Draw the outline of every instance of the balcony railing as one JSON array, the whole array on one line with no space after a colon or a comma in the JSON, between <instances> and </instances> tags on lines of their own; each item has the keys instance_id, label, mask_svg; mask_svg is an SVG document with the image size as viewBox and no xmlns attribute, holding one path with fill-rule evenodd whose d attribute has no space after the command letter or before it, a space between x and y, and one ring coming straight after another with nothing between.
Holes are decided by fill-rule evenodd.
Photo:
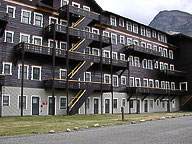
<instances>
[{"instance_id":1,"label":"balcony railing","mask_svg":"<svg viewBox=\"0 0 192 144\"><path fill-rule=\"evenodd\" d=\"M52 54L53 48L51 47L41 45L37 45L29 43L19 43L14 47L15 55L20 55L22 51L23 48L24 50L24 52L30 53L34 53L43 55L47 55L52 56ZM77 60L82 61L91 61L95 63L100 63L100 56L93 55L89 54L85 54L80 52L73 51L69 51L69 59ZM114 66L123 67L127 67L127 61L120 60L116 59L113 59L112 63ZM55 50L56 57L65 58L66 58L66 53L67 53L65 49L61 49L57 48ZM103 57L103 64L111 64L111 60L112 59Z\"/></svg>"},{"instance_id":2,"label":"balcony railing","mask_svg":"<svg viewBox=\"0 0 192 144\"><path fill-rule=\"evenodd\" d=\"M182 95L186 95L187 93L187 91L186 90L174 89L166 89L158 88L142 87L128 87L128 91L129 89L130 93L135 94L149 94L164 95L178 95L178 96Z\"/></svg>"},{"instance_id":3,"label":"balcony railing","mask_svg":"<svg viewBox=\"0 0 192 144\"><path fill-rule=\"evenodd\" d=\"M186 76L186 72L177 70L165 69L161 70L160 71L160 72L166 75L173 76L181 77L185 77Z\"/></svg>"},{"instance_id":4,"label":"balcony railing","mask_svg":"<svg viewBox=\"0 0 192 144\"><path fill-rule=\"evenodd\" d=\"M96 90L100 90L101 84L101 82L95 82L81 81L73 80L69 80L69 89L83 89L94 88ZM67 84L67 83L66 79L55 79L55 88L57 89L61 89L66 88ZM47 79L49 80L45 80L44 83L45 88L51 88L53 84L53 79ZM106 91L110 91L111 89L111 84L108 84L102 83L103 85L103 90Z\"/></svg>"},{"instance_id":5,"label":"balcony railing","mask_svg":"<svg viewBox=\"0 0 192 144\"><path fill-rule=\"evenodd\" d=\"M0 74L0 86L3 86L5 83L5 75L4 74Z\"/></svg>"},{"instance_id":6,"label":"balcony railing","mask_svg":"<svg viewBox=\"0 0 192 144\"><path fill-rule=\"evenodd\" d=\"M69 5L69 11L69 12L74 14L79 15L93 19L99 21L99 18L100 14L90 11L84 10L84 9ZM68 5L66 5L64 6L59 9L59 13L61 17L66 17L67 13L67 7Z\"/></svg>"},{"instance_id":7,"label":"balcony railing","mask_svg":"<svg viewBox=\"0 0 192 144\"><path fill-rule=\"evenodd\" d=\"M143 53L153 57L161 57L161 53L158 51L152 49L146 48L140 46L134 45L128 45L130 46L126 46L123 50L124 52L128 51L127 52L133 51L131 52L139 53L143 54Z\"/></svg>"},{"instance_id":8,"label":"balcony railing","mask_svg":"<svg viewBox=\"0 0 192 144\"><path fill-rule=\"evenodd\" d=\"M69 30L69 35L73 36L78 37L89 39L91 39L91 40L99 42L100 40L100 35L98 34L93 33L82 30L81 30L74 28L70 27ZM64 25L62 25L56 24L56 32L62 33L65 34L67 33L67 27ZM45 26L45 34L53 34L54 28L54 24L50 24L52 25L48 25L46 28ZM110 38L105 36L102 36L102 42L108 44L110 44Z\"/></svg>"},{"instance_id":9,"label":"balcony railing","mask_svg":"<svg viewBox=\"0 0 192 144\"><path fill-rule=\"evenodd\" d=\"M0 21L4 21L7 22L8 20L8 13L1 11L0 12Z\"/></svg>"}]
</instances>

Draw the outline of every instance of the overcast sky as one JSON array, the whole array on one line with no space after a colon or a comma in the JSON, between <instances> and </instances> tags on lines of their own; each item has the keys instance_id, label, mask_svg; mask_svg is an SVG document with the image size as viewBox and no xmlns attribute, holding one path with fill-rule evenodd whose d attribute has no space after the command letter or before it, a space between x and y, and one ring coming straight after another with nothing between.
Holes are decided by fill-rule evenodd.
<instances>
[{"instance_id":1,"label":"overcast sky","mask_svg":"<svg viewBox=\"0 0 192 144\"><path fill-rule=\"evenodd\" d=\"M161 11L166 10L180 10L191 13L192 15L192 0L96 0L96 1L103 9L111 12L116 13L120 15L134 20L143 24L148 25L153 18Z\"/></svg>"}]
</instances>

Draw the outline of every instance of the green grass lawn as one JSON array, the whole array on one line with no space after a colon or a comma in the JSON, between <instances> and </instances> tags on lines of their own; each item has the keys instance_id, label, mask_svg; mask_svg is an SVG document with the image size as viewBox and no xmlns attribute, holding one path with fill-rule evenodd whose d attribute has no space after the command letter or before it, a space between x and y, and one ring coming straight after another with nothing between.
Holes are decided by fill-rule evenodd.
<instances>
[{"instance_id":1,"label":"green grass lawn","mask_svg":"<svg viewBox=\"0 0 192 144\"><path fill-rule=\"evenodd\" d=\"M79 127L79 128L84 130L85 126L93 127L93 125L97 123L101 126L111 126L115 125L130 124L132 120L133 121L140 122L138 121L143 119L147 120L150 119L154 120L158 120L159 118L164 117L177 116L192 115L192 113L186 112L187 113L182 113L178 112L180 113L162 113L142 114L130 114L132 115L126 114L125 116L125 120L127 121L121 121L121 116L120 114L110 115L83 115L63 116L41 116L35 117L37 116L31 117L4 117L0 118L0 136L9 136L22 135L26 135L34 133L47 133L51 130L53 130L57 132L62 132L66 131L67 128L70 128L72 131L74 127Z\"/></svg>"}]
</instances>

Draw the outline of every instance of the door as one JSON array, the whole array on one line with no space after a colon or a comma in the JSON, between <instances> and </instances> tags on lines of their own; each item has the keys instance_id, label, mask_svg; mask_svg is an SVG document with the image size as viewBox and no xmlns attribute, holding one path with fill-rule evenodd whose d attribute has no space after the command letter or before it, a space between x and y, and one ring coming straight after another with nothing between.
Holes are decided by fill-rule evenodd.
<instances>
[{"instance_id":1,"label":"door","mask_svg":"<svg viewBox=\"0 0 192 144\"><path fill-rule=\"evenodd\" d=\"M49 97L48 102L48 106L49 110L48 111L48 115L52 115L52 108L53 102L52 97ZM56 101L55 103L55 109L56 107Z\"/></svg>"},{"instance_id":2,"label":"door","mask_svg":"<svg viewBox=\"0 0 192 144\"><path fill-rule=\"evenodd\" d=\"M105 99L105 113L108 114L109 114L110 106L110 99Z\"/></svg>"},{"instance_id":3,"label":"door","mask_svg":"<svg viewBox=\"0 0 192 144\"><path fill-rule=\"evenodd\" d=\"M39 97L32 97L32 115L39 115Z\"/></svg>"},{"instance_id":4,"label":"door","mask_svg":"<svg viewBox=\"0 0 192 144\"><path fill-rule=\"evenodd\" d=\"M140 113L140 100L137 100L137 113Z\"/></svg>"},{"instance_id":5,"label":"door","mask_svg":"<svg viewBox=\"0 0 192 144\"><path fill-rule=\"evenodd\" d=\"M94 99L94 114L98 114L99 103L99 99Z\"/></svg>"},{"instance_id":6,"label":"door","mask_svg":"<svg viewBox=\"0 0 192 144\"><path fill-rule=\"evenodd\" d=\"M148 100L144 100L144 112L148 112Z\"/></svg>"}]
</instances>

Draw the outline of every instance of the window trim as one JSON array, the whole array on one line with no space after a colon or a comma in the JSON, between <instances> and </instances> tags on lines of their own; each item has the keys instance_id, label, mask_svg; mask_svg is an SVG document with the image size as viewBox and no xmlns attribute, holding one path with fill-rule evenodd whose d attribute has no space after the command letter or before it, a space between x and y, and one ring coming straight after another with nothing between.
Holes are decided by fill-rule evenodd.
<instances>
[{"instance_id":1,"label":"window trim","mask_svg":"<svg viewBox=\"0 0 192 144\"><path fill-rule=\"evenodd\" d=\"M79 9L80 7L80 3L74 2L72 2L72 6L76 7L73 5L77 5Z\"/></svg>"},{"instance_id":2,"label":"window trim","mask_svg":"<svg viewBox=\"0 0 192 144\"><path fill-rule=\"evenodd\" d=\"M119 87L119 80L118 75L113 75L113 87ZM114 85L114 77L118 78L117 79L117 85Z\"/></svg>"},{"instance_id":3,"label":"window trim","mask_svg":"<svg viewBox=\"0 0 192 144\"><path fill-rule=\"evenodd\" d=\"M126 107L126 98L122 98L122 102L121 103L122 107ZM123 105L123 100L125 100L125 105Z\"/></svg>"},{"instance_id":4,"label":"window trim","mask_svg":"<svg viewBox=\"0 0 192 144\"><path fill-rule=\"evenodd\" d=\"M174 90L175 90L175 85L176 87L175 82L171 82L171 86L170 84L171 88L169 89ZM172 85L173 83L174 87L172 89Z\"/></svg>"},{"instance_id":5,"label":"window trim","mask_svg":"<svg viewBox=\"0 0 192 144\"><path fill-rule=\"evenodd\" d=\"M35 17L36 19L36 15L42 16L41 19L41 25L38 27L43 27L43 14L36 12L34 12L34 20L33 25L35 26L39 26L35 24L35 19L36 21Z\"/></svg>"},{"instance_id":6,"label":"window trim","mask_svg":"<svg viewBox=\"0 0 192 144\"><path fill-rule=\"evenodd\" d=\"M169 59L174 59L173 50L169 50ZM172 54L171 55L171 53L172 53Z\"/></svg>"},{"instance_id":7,"label":"window trim","mask_svg":"<svg viewBox=\"0 0 192 144\"><path fill-rule=\"evenodd\" d=\"M104 74L104 83L109 84L111 83L111 75L109 74ZM106 83L106 76L109 77L109 83Z\"/></svg>"},{"instance_id":8,"label":"window trim","mask_svg":"<svg viewBox=\"0 0 192 144\"><path fill-rule=\"evenodd\" d=\"M42 46L42 39L44 39L40 36L33 35L32 38L32 43L35 45L39 45L34 43L35 42L34 39L36 38L41 39L41 45L38 46Z\"/></svg>"},{"instance_id":9,"label":"window trim","mask_svg":"<svg viewBox=\"0 0 192 144\"><path fill-rule=\"evenodd\" d=\"M28 42L26 43L30 43L30 34L20 33L20 38L19 42L21 43L21 36L27 36L28 38Z\"/></svg>"},{"instance_id":10,"label":"window trim","mask_svg":"<svg viewBox=\"0 0 192 144\"><path fill-rule=\"evenodd\" d=\"M112 59L117 60L118 60L118 56L117 52L112 51ZM113 58L113 55L115 55L115 58Z\"/></svg>"},{"instance_id":11,"label":"window trim","mask_svg":"<svg viewBox=\"0 0 192 144\"><path fill-rule=\"evenodd\" d=\"M140 62L139 57L134 57L134 66L136 67L140 67ZM136 62L138 61L138 66Z\"/></svg>"},{"instance_id":12,"label":"window trim","mask_svg":"<svg viewBox=\"0 0 192 144\"><path fill-rule=\"evenodd\" d=\"M8 75L12 75L12 63L11 62L7 62L3 61L2 64L3 64L2 73L3 74ZM10 73L9 74L5 74L4 67L5 67L5 63L6 64L10 65Z\"/></svg>"},{"instance_id":13,"label":"window trim","mask_svg":"<svg viewBox=\"0 0 192 144\"><path fill-rule=\"evenodd\" d=\"M10 105L10 94L2 94L2 107L9 107ZM5 106L4 103L4 96L8 96L9 97L8 106Z\"/></svg>"},{"instance_id":14,"label":"window trim","mask_svg":"<svg viewBox=\"0 0 192 144\"><path fill-rule=\"evenodd\" d=\"M115 16L111 15L110 16L110 25L115 26L117 26L117 18ZM113 22L113 17L114 19L114 25Z\"/></svg>"},{"instance_id":15,"label":"window trim","mask_svg":"<svg viewBox=\"0 0 192 144\"><path fill-rule=\"evenodd\" d=\"M124 60L125 61L126 60L125 55L126 54L120 53L120 60ZM124 58L125 59L122 59L122 55Z\"/></svg>"},{"instance_id":16,"label":"window trim","mask_svg":"<svg viewBox=\"0 0 192 144\"><path fill-rule=\"evenodd\" d=\"M23 95L23 97L26 97L26 109L23 107L24 110L27 110L27 98L28 100L27 95ZM20 95L18 95L18 108L20 111L19 105L19 101L20 103L19 98L20 97L22 96Z\"/></svg>"},{"instance_id":17,"label":"window trim","mask_svg":"<svg viewBox=\"0 0 192 144\"><path fill-rule=\"evenodd\" d=\"M141 87L141 79L139 78L135 78L135 87L140 87ZM139 86L137 86L137 85L136 81L139 80Z\"/></svg>"},{"instance_id":18,"label":"window trim","mask_svg":"<svg viewBox=\"0 0 192 144\"><path fill-rule=\"evenodd\" d=\"M55 42L54 41L53 39L48 39L48 47L52 48L54 47L51 47L51 42ZM56 41L56 48L58 48L58 41L56 39L55 43Z\"/></svg>"},{"instance_id":19,"label":"window trim","mask_svg":"<svg viewBox=\"0 0 192 144\"><path fill-rule=\"evenodd\" d=\"M92 80L92 73L90 72L84 72L84 81L87 82L91 82ZM90 74L90 76L89 79L90 77L89 81L86 81L86 74Z\"/></svg>"},{"instance_id":20,"label":"window trim","mask_svg":"<svg viewBox=\"0 0 192 144\"><path fill-rule=\"evenodd\" d=\"M111 33L111 40L112 44L118 45L117 44L118 39L117 34ZM115 36L116 38L115 43L113 43L112 37Z\"/></svg>"},{"instance_id":21,"label":"window trim","mask_svg":"<svg viewBox=\"0 0 192 144\"><path fill-rule=\"evenodd\" d=\"M120 35L120 44L125 44L125 36ZM123 41L124 42L121 41L122 39Z\"/></svg>"},{"instance_id":22,"label":"window trim","mask_svg":"<svg viewBox=\"0 0 192 144\"><path fill-rule=\"evenodd\" d=\"M127 84L127 80L126 76L121 76L121 81L121 85L126 85ZM122 83L124 81L122 79L125 79L125 83Z\"/></svg>"},{"instance_id":23,"label":"window trim","mask_svg":"<svg viewBox=\"0 0 192 144\"><path fill-rule=\"evenodd\" d=\"M97 48L92 48L92 55L99 56L100 56L100 50ZM94 50L98 51L98 55L96 55L94 54Z\"/></svg>"},{"instance_id":24,"label":"window trim","mask_svg":"<svg viewBox=\"0 0 192 144\"><path fill-rule=\"evenodd\" d=\"M118 98L113 98L113 107L114 109L118 109ZM117 107L114 107L114 100L117 100Z\"/></svg>"},{"instance_id":25,"label":"window trim","mask_svg":"<svg viewBox=\"0 0 192 144\"><path fill-rule=\"evenodd\" d=\"M41 73L42 67L40 66L31 66L31 80L37 81L41 81L41 75L42 71ZM39 79L37 80L33 78L33 68L40 68L40 72Z\"/></svg>"},{"instance_id":26,"label":"window trim","mask_svg":"<svg viewBox=\"0 0 192 144\"><path fill-rule=\"evenodd\" d=\"M24 24L31 24L31 11L30 10L22 9L21 12L21 23ZM29 12L30 13L29 18L29 23L24 23L23 20L23 12Z\"/></svg>"},{"instance_id":27,"label":"window trim","mask_svg":"<svg viewBox=\"0 0 192 144\"><path fill-rule=\"evenodd\" d=\"M123 18L119 18L119 25L120 27L124 27L125 26L125 22ZM123 21L123 25L121 25L120 21L122 20Z\"/></svg>"},{"instance_id":28,"label":"window trim","mask_svg":"<svg viewBox=\"0 0 192 144\"><path fill-rule=\"evenodd\" d=\"M66 109L67 105L67 97L65 96L60 96L59 99L59 110L63 110ZM66 107L65 108L61 108L61 98L65 98L66 100Z\"/></svg>"},{"instance_id":29,"label":"window trim","mask_svg":"<svg viewBox=\"0 0 192 144\"><path fill-rule=\"evenodd\" d=\"M143 78L143 87L149 87L148 83L149 82L148 78ZM144 81L148 82L146 83L147 85L148 86L144 86Z\"/></svg>"},{"instance_id":30,"label":"window trim","mask_svg":"<svg viewBox=\"0 0 192 144\"><path fill-rule=\"evenodd\" d=\"M110 37L109 32L107 31L103 31L103 36L108 37ZM107 35L107 36L104 35L105 32Z\"/></svg>"},{"instance_id":31,"label":"window trim","mask_svg":"<svg viewBox=\"0 0 192 144\"><path fill-rule=\"evenodd\" d=\"M152 82L152 87L149 88L154 88L154 80L153 79L149 79L149 83Z\"/></svg>"},{"instance_id":32,"label":"window trim","mask_svg":"<svg viewBox=\"0 0 192 144\"><path fill-rule=\"evenodd\" d=\"M135 78L134 77L130 77L129 80L129 86L132 87L136 86L135 85ZM133 81L133 85L131 86L130 85L130 79L134 80Z\"/></svg>"},{"instance_id":33,"label":"window trim","mask_svg":"<svg viewBox=\"0 0 192 144\"><path fill-rule=\"evenodd\" d=\"M155 80L155 88L161 88L160 87L159 80ZM157 87L156 82L158 82L158 87Z\"/></svg>"},{"instance_id":34,"label":"window trim","mask_svg":"<svg viewBox=\"0 0 192 144\"><path fill-rule=\"evenodd\" d=\"M142 63L144 69L148 69L148 62L147 59L143 59ZM147 64L145 65L145 64ZM145 62L146 62L146 63Z\"/></svg>"},{"instance_id":35,"label":"window trim","mask_svg":"<svg viewBox=\"0 0 192 144\"><path fill-rule=\"evenodd\" d=\"M133 30L133 23L128 21L126 21L126 27L127 31L132 32ZM130 26L131 29L130 30L128 29L129 23L131 27Z\"/></svg>"},{"instance_id":36,"label":"window trim","mask_svg":"<svg viewBox=\"0 0 192 144\"><path fill-rule=\"evenodd\" d=\"M8 14L8 8L12 8L13 10L13 17L10 18L15 18L16 16L16 7L15 6L7 5L6 6L6 11Z\"/></svg>"},{"instance_id":37,"label":"window trim","mask_svg":"<svg viewBox=\"0 0 192 144\"><path fill-rule=\"evenodd\" d=\"M61 7L65 6L63 5L63 1L66 1L68 5L69 3L69 1L67 0L61 0L60 5Z\"/></svg>"},{"instance_id":38,"label":"window trim","mask_svg":"<svg viewBox=\"0 0 192 144\"><path fill-rule=\"evenodd\" d=\"M94 30L98 32L97 33L93 33L99 35L99 29L95 28L92 28L92 34Z\"/></svg>"},{"instance_id":39,"label":"window trim","mask_svg":"<svg viewBox=\"0 0 192 144\"><path fill-rule=\"evenodd\" d=\"M67 72L67 70L65 69L60 68L59 71L59 79L63 79L61 77L61 72L63 71Z\"/></svg>"},{"instance_id":40,"label":"window trim","mask_svg":"<svg viewBox=\"0 0 192 144\"><path fill-rule=\"evenodd\" d=\"M103 50L103 57L106 58L110 58L110 51L108 50ZM105 53L108 53L109 55L109 57L105 57Z\"/></svg>"},{"instance_id":41,"label":"window trim","mask_svg":"<svg viewBox=\"0 0 192 144\"><path fill-rule=\"evenodd\" d=\"M83 5L83 10L90 11L91 10L89 6L87 6Z\"/></svg>"},{"instance_id":42,"label":"window trim","mask_svg":"<svg viewBox=\"0 0 192 144\"><path fill-rule=\"evenodd\" d=\"M61 49L61 44L66 44L66 49L67 47L67 42L61 41L60 41L59 45L60 47L59 48Z\"/></svg>"},{"instance_id":43,"label":"window trim","mask_svg":"<svg viewBox=\"0 0 192 144\"><path fill-rule=\"evenodd\" d=\"M14 43L14 31L11 31L5 30L5 33L4 42L9 43ZM11 42L7 42L7 33L11 33L12 34L12 38Z\"/></svg>"},{"instance_id":44,"label":"window trim","mask_svg":"<svg viewBox=\"0 0 192 144\"><path fill-rule=\"evenodd\" d=\"M152 60L148 60L148 68L149 70L153 70L153 61ZM151 61L151 66L150 64Z\"/></svg>"},{"instance_id":45,"label":"window trim","mask_svg":"<svg viewBox=\"0 0 192 144\"><path fill-rule=\"evenodd\" d=\"M52 24L51 21L51 19L55 19L56 20L56 24L58 24L58 18L51 16L49 16L49 25Z\"/></svg>"},{"instance_id":46,"label":"window trim","mask_svg":"<svg viewBox=\"0 0 192 144\"><path fill-rule=\"evenodd\" d=\"M20 69L22 68L22 64L18 64L18 79L22 79L20 77ZM30 79L29 78L29 65L27 65L25 63L24 68L26 65L27 68L27 79L26 80Z\"/></svg>"}]
</instances>

